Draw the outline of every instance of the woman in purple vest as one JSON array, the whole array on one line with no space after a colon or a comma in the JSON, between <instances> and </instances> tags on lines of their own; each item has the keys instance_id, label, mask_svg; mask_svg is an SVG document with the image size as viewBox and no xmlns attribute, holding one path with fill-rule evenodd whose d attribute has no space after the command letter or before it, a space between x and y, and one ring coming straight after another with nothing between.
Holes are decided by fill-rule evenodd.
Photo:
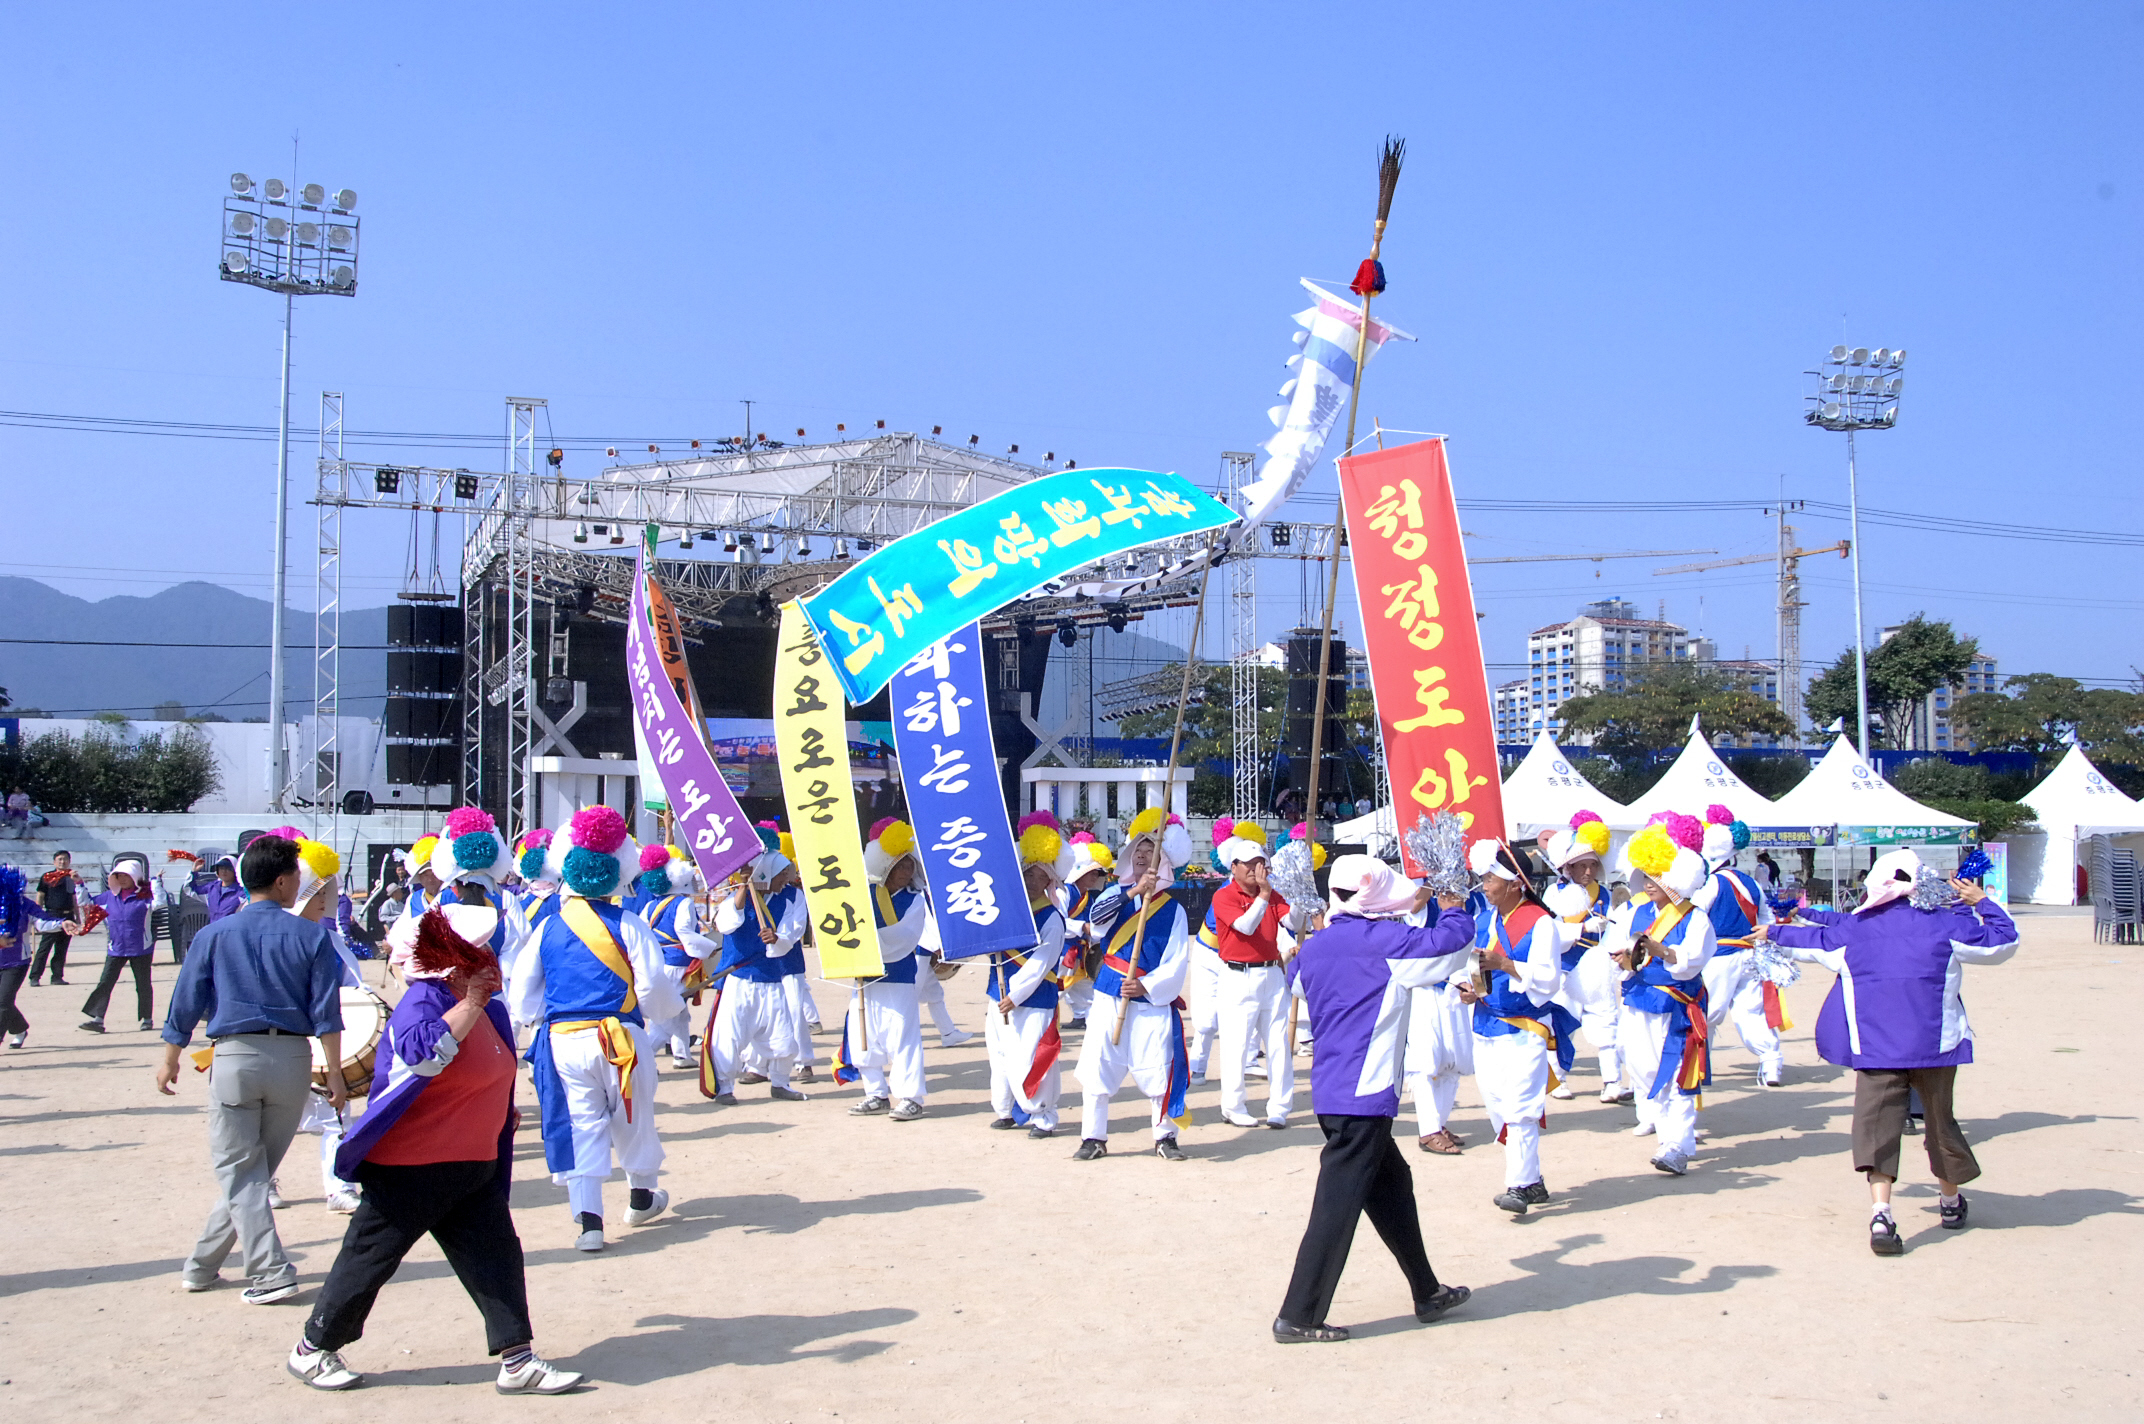
<instances>
[{"instance_id":1,"label":"woman in purple vest","mask_svg":"<svg viewBox=\"0 0 2144 1424\"><path fill-rule=\"evenodd\" d=\"M84 1032L105 1033L104 1018L122 970L131 965L135 986L140 1030L154 1032L151 974L153 892L148 888L145 864L136 858L119 861L107 876L108 889L89 901L105 911L103 926L107 935L107 957L100 979L83 1006L84 1021L77 1026ZM80 926L72 926L68 933L81 934Z\"/></svg>"},{"instance_id":2,"label":"woman in purple vest","mask_svg":"<svg viewBox=\"0 0 2144 1424\"><path fill-rule=\"evenodd\" d=\"M1872 1201L1870 1246L1877 1255L1896 1256L1905 1248L1890 1209L1910 1093L1917 1090L1925 1109L1925 1143L1932 1172L1939 1182L1941 1227L1962 1229L1968 1217L1962 1186L1981 1172L1953 1113L1956 1068L1973 1060L1972 1035L1960 993L1960 967L2000 963L2015 954L2019 938L2012 918L1977 885L1960 879L1947 882L1956 902L1922 906L1914 902L1943 900L1939 881L1915 895L1923 867L1915 852L1902 848L1877 858L1866 878L1866 900L1852 915L1827 916L1823 924L1758 926L1754 936L1793 950L1795 958L1827 967L1839 976L1820 1012L1815 1037L1823 1059L1857 1070L1852 1149L1856 1169L1867 1175Z\"/></svg>"}]
</instances>

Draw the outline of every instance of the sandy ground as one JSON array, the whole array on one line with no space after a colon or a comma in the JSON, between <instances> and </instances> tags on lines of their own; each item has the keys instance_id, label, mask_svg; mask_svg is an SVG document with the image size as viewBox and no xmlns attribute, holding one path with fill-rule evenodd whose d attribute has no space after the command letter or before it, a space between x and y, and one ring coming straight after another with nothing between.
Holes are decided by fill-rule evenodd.
<instances>
[{"instance_id":1,"label":"sandy ground","mask_svg":"<svg viewBox=\"0 0 2144 1424\"><path fill-rule=\"evenodd\" d=\"M1808 1032L1830 976L1814 972L1788 996L1796 1022L1786 1086L1766 1092L1738 1044L1720 1053L1699 1165L1681 1181L1651 1171L1628 1109L1599 1105L1584 1071L1579 1101L1555 1106L1543 1153L1554 1204L1516 1222L1488 1205L1502 1175L1493 1145L1452 1160L1408 1152L1439 1275L1475 1289L1470 1307L1432 1328L1415 1325L1398 1271L1365 1225L1331 1318L1357 1331L1344 1346L1280 1348L1267 1337L1308 1205L1319 1137L1306 1111L1288 1133L1219 1127L1215 1087L1197 1089L1188 1163L1136 1154L1145 1132L1120 1099L1115 1156L1075 1165L1072 1139L991 1133L981 1043L931 1051L931 1115L910 1125L848 1117L856 1092L822 1083L808 1104L774 1104L760 1087L724 1110L666 1068L661 1098L674 1211L594 1257L576 1254L562 1197L525 1132L515 1191L540 1350L593 1376L584 1394L539 1402L493 1396L475 1313L429 1242L412 1255L349 1356L369 1386L349 1396L312 1396L281 1369L345 1223L321 1207L314 1138L300 1138L281 1176L293 1204L278 1219L308 1288L292 1306L246 1307L234 1289L182 1294L177 1267L211 1202L200 1079L187 1073L178 1099L153 1094L151 1036L75 1032L86 962L68 988L24 990L31 1046L0 1057L0 1188L13 1230L0 1280L0 1413L18 1420L246 1418L265 1406L324 1420L626 1417L670 1421L1313 1419L1331 1409L1379 1419L1811 1419L1863 1412L1896 1419L2135 1418L2144 1410L2137 1268L2144 1259L2144 1085L2121 1066L2144 953L2092 943L2087 914L2026 910L2020 958L1967 977L1981 1060L1961 1078L1960 1111L1985 1167L1967 1232L1942 1233L1919 1139L1909 1138L1899 1204L1908 1254L1879 1260L1865 1248L1865 1195L1846 1158L1850 1076L1817 1062ZM980 1023L979 974L950 984L963 1026ZM1470 1082L1455 1126L1477 1145L1488 1135ZM832 1022L844 994L822 983L818 1002Z\"/></svg>"}]
</instances>

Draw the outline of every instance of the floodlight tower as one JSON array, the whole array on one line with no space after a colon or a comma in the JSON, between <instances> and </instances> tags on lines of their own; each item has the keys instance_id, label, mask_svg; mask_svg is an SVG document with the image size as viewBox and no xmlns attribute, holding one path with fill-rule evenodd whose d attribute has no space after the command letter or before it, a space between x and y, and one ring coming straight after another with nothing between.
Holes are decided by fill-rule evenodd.
<instances>
[{"instance_id":1,"label":"floodlight tower","mask_svg":"<svg viewBox=\"0 0 2144 1424\"><path fill-rule=\"evenodd\" d=\"M305 184L294 193L281 179L270 178L258 185L245 173L233 173L223 207L219 277L285 295L277 469L270 683L270 809L282 813L290 781L283 731L285 681L284 666L291 355L294 301L297 295L355 295L357 281L359 221L354 212L357 195L347 187L330 196L321 184Z\"/></svg>"},{"instance_id":2,"label":"floodlight tower","mask_svg":"<svg viewBox=\"0 0 2144 1424\"><path fill-rule=\"evenodd\" d=\"M1847 434L1850 529L1855 635L1858 751L1869 755L1869 718L1861 572L1862 543L1858 526L1858 481L1855 440L1857 432L1892 429L1898 417L1906 352L1902 349L1848 347L1842 344L1832 347L1820 369L1806 373L1817 382L1807 399L1806 422L1819 428Z\"/></svg>"}]
</instances>

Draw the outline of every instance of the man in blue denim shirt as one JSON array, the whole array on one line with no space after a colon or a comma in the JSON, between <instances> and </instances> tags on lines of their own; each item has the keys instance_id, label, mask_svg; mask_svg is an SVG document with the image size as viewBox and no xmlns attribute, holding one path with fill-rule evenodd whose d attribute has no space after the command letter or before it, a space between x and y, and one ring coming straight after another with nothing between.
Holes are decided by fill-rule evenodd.
<instances>
[{"instance_id":1,"label":"man in blue denim shirt","mask_svg":"<svg viewBox=\"0 0 2144 1424\"><path fill-rule=\"evenodd\" d=\"M295 1268L280 1242L269 1205L270 1182L295 1133L311 1084L308 1038L319 1037L327 1063L341 1062L340 965L326 927L290 912L301 880L297 844L285 838L263 835L251 843L240 860L240 879L251 897L246 907L199 932L180 971L162 1036L167 1048L156 1074L157 1091L170 1096L179 1070L180 1053L203 1022L214 1050L210 1071L210 1152L222 1194L181 1274L188 1291L210 1290L234 1244L239 1247L250 1284L243 1297L248 1303L270 1304L294 1297L298 1289ZM340 1073L330 1073L328 1097L339 1113L346 1098Z\"/></svg>"}]
</instances>

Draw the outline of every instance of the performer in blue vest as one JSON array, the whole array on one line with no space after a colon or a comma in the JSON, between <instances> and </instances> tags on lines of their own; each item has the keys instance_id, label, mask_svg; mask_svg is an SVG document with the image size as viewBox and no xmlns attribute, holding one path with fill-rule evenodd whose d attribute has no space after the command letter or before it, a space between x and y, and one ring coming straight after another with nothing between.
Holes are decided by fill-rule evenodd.
<instances>
[{"instance_id":1,"label":"performer in blue vest","mask_svg":"<svg viewBox=\"0 0 2144 1424\"><path fill-rule=\"evenodd\" d=\"M579 1231L576 1248L590 1253L604 1248L602 1186L613 1170L613 1152L628 1177L627 1225L642 1225L662 1213L670 1198L656 1186L665 1155L655 1129L656 1068L644 1023L668 1020L682 1005L663 967L660 945L644 920L609 901L621 882L620 855L637 856L619 812L600 806L581 809L551 848L562 888L560 910L546 917L530 951L520 956L509 989L509 1008L516 1024L538 1024L527 1055L540 1107L546 1160L555 1181L565 1186Z\"/></svg>"},{"instance_id":2,"label":"performer in blue vest","mask_svg":"<svg viewBox=\"0 0 2144 1424\"><path fill-rule=\"evenodd\" d=\"M1783 1055L1778 1023L1771 1021L1779 1013L1776 995L1767 996L1755 956L1747 952L1757 927L1773 923L1776 917L1753 876L1734 866L1735 857L1749 843L1750 831L1723 806L1709 807L1702 854L1712 874L1696 900L1713 927L1716 949L1704 972L1709 1008L1709 1028L1715 1030L1731 1019L1744 1047L1758 1059L1759 1077L1765 1087L1779 1087L1782 1081Z\"/></svg>"},{"instance_id":3,"label":"performer in blue vest","mask_svg":"<svg viewBox=\"0 0 2144 1424\"><path fill-rule=\"evenodd\" d=\"M1071 1017L1065 1027L1083 1031L1094 994L1092 967L1098 963L1100 948L1124 900L1113 880L1115 856L1108 846L1082 831L1069 843L1073 862L1060 896L1066 924L1066 939L1061 974L1065 986L1063 996Z\"/></svg>"},{"instance_id":4,"label":"performer in blue vest","mask_svg":"<svg viewBox=\"0 0 2144 1424\"><path fill-rule=\"evenodd\" d=\"M1693 902L1709 877L1700 853L1674 844L1660 825L1644 828L1624 849L1635 886L1642 878L1646 885L1611 923L1603 941L1620 968L1630 972L1623 985L1623 1013L1618 1027L1627 1066L1639 1087L1637 1136L1657 1134L1660 1145L1650 1164L1660 1171L1683 1176L1695 1151L1696 1114L1703 1087L1710 1081L1709 1029L1703 971L1715 949L1710 919Z\"/></svg>"},{"instance_id":5,"label":"performer in blue vest","mask_svg":"<svg viewBox=\"0 0 2144 1424\"><path fill-rule=\"evenodd\" d=\"M665 1022L649 1021L651 1038L659 1045L667 1045L674 1069L696 1072L699 1065L691 1050L691 1027L686 980L695 968L716 959L719 947L699 931L695 897L702 883L696 866L675 847L651 846L642 849L640 858L641 872L634 882L635 894L624 901L625 907L643 916L661 944L665 973L680 996L679 1012Z\"/></svg>"},{"instance_id":6,"label":"performer in blue vest","mask_svg":"<svg viewBox=\"0 0 2144 1424\"><path fill-rule=\"evenodd\" d=\"M1544 854L1558 874L1557 886L1574 887L1581 894L1562 898L1566 906L1558 912L1566 926L1566 947L1563 953L1564 980L1556 1001L1577 1018L1582 1031L1598 1055L1602 1103L1632 1103L1635 1095L1623 1081L1623 1066L1617 1035L1620 1014L1622 974L1601 944L1614 903L1603 876L1603 858L1611 841L1608 828L1594 812L1580 812L1569 829L1558 831L1545 845ZM1572 1096L1568 1080L1550 1095L1565 1099Z\"/></svg>"},{"instance_id":7,"label":"performer in blue vest","mask_svg":"<svg viewBox=\"0 0 2144 1424\"><path fill-rule=\"evenodd\" d=\"M718 904L714 923L723 943L713 982L718 997L711 1013L703 1050L701 1091L725 1106L735 1104L735 1089L748 1056L763 1057L773 1099L802 1102L806 1095L791 1086L792 1067L799 1053L793 1009L785 984L790 957L801 957L801 943L808 926L808 913L795 868L788 857L773 848L778 834L761 826L762 853L749 867L749 883L736 884Z\"/></svg>"},{"instance_id":8,"label":"performer in blue vest","mask_svg":"<svg viewBox=\"0 0 2144 1424\"><path fill-rule=\"evenodd\" d=\"M1011 1130L1025 1124L1032 1139L1052 1137L1058 1123L1061 1042L1057 1014L1067 921L1055 898L1073 861L1057 829L1036 823L1021 833L1019 843L1025 888L1038 939L1031 949L992 954L988 974L984 1034L990 1069L994 1129Z\"/></svg>"},{"instance_id":9,"label":"performer in blue vest","mask_svg":"<svg viewBox=\"0 0 2144 1424\"><path fill-rule=\"evenodd\" d=\"M906 822L881 821L864 847L884 976L859 982L850 1002L844 1028L843 1061L862 1077L866 1097L849 1110L854 1115L888 1114L894 1121L911 1121L923 1115L927 1093L920 1025L921 1004L916 981L918 960L915 952L928 923L929 905L915 879L919 869L913 830Z\"/></svg>"},{"instance_id":10,"label":"performer in blue vest","mask_svg":"<svg viewBox=\"0 0 2144 1424\"><path fill-rule=\"evenodd\" d=\"M538 827L523 834L516 860L522 884L517 898L524 916L532 930L539 928L543 918L556 912L558 905L558 884L548 864L548 854L553 832Z\"/></svg>"},{"instance_id":11,"label":"performer in blue vest","mask_svg":"<svg viewBox=\"0 0 2144 1424\"><path fill-rule=\"evenodd\" d=\"M1151 807L1132 818L1120 859L1119 885L1127 896L1106 941L1104 956L1094 978L1096 994L1075 1075L1084 1092L1082 1138L1074 1160L1091 1161L1106 1155L1110 1098L1128 1075L1152 1104L1154 1153L1170 1161L1185 1160L1176 1134L1188 1115L1189 1063L1181 1000L1190 966L1191 927L1183 907L1168 894L1176 870L1193 852L1181 821L1166 822L1160 807Z\"/></svg>"}]
</instances>

